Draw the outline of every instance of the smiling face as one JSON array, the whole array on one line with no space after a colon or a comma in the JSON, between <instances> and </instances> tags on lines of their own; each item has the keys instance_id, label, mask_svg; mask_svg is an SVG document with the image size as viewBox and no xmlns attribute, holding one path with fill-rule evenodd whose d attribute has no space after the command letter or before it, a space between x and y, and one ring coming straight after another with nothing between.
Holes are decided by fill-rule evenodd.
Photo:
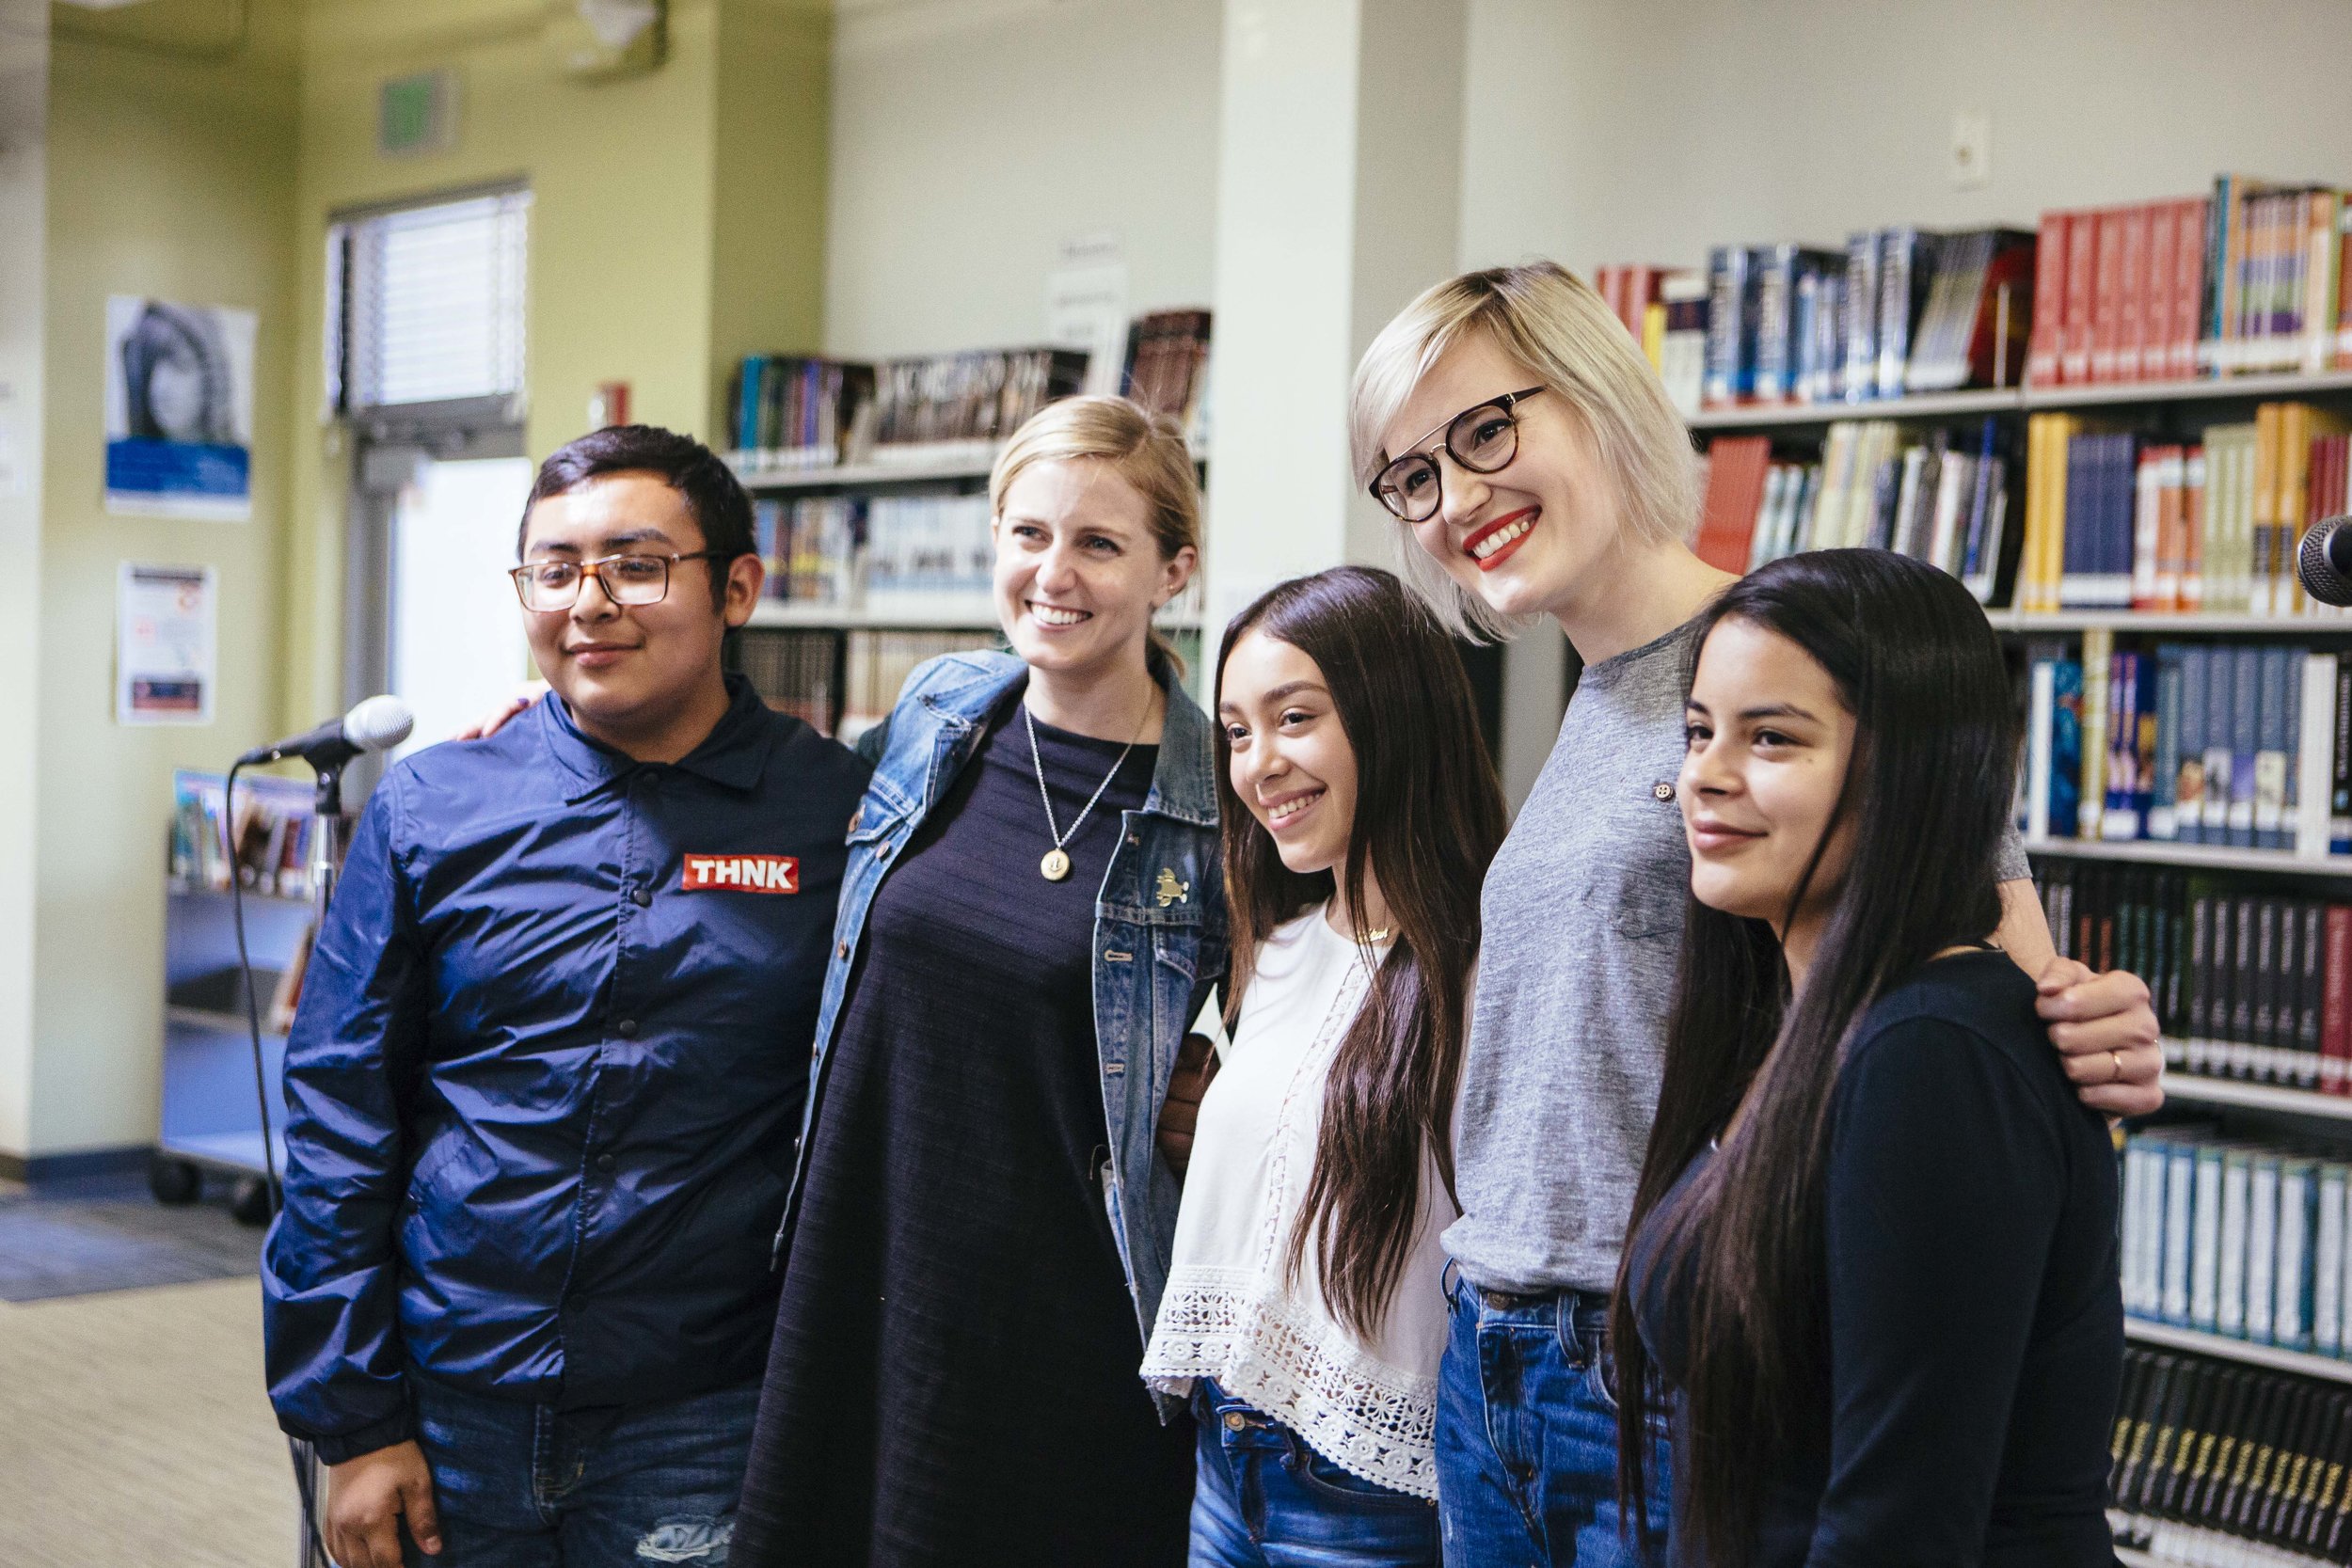
<instances>
[{"instance_id":1,"label":"smiling face","mask_svg":"<svg viewBox=\"0 0 2352 1568\"><path fill-rule=\"evenodd\" d=\"M616 606L594 577L580 581L579 598L568 611L523 612L527 636L539 670L588 733L636 755L639 742L670 727L680 713L708 703L712 689L723 692L720 650L725 629L746 623L757 599L762 569L757 556L743 556L728 563L723 596L715 594L707 561L675 562L664 599L652 605ZM523 560L589 561L621 553L668 555L704 550L705 537L685 497L656 473L621 472L604 475L532 505L523 537Z\"/></svg>"},{"instance_id":2,"label":"smiling face","mask_svg":"<svg viewBox=\"0 0 2352 1568\"><path fill-rule=\"evenodd\" d=\"M1292 644L1253 630L1238 640L1227 657L1220 684L1218 716L1227 740L1231 786L1271 838L1285 867L1300 874L1339 869L1346 858L1354 822L1358 778L1356 755L1316 660Z\"/></svg>"},{"instance_id":3,"label":"smiling face","mask_svg":"<svg viewBox=\"0 0 2352 1568\"><path fill-rule=\"evenodd\" d=\"M1482 475L1464 468L1438 443L1449 420L1482 403L1540 385L1543 378L1519 364L1482 331L1462 337L1423 374L1382 436L1382 450L1390 460L1410 451L1433 453L1440 474L1442 502L1431 518L1409 527L1417 543L1458 583L1501 614L1559 613L1596 588L1620 533L1614 488L1574 414L1557 394L1542 391L1510 410L1518 424L1516 455L1497 472Z\"/></svg>"},{"instance_id":4,"label":"smiling face","mask_svg":"<svg viewBox=\"0 0 2352 1568\"><path fill-rule=\"evenodd\" d=\"M1714 626L1703 648L1686 711L1687 750L1677 789L1692 859L1692 892L1699 901L1721 911L1780 925L1788 915L1790 899L1835 811L1845 782L1857 727L1829 673L1794 641L1748 621L1727 618ZM1797 918L1817 920L1834 903L1851 857L1854 816L1850 812L1831 839Z\"/></svg>"},{"instance_id":5,"label":"smiling face","mask_svg":"<svg viewBox=\"0 0 2352 1568\"><path fill-rule=\"evenodd\" d=\"M995 541L993 590L1002 627L1014 652L1034 669L1078 676L1143 657L1153 611L1179 592L1190 576L1198 553L1189 546L1164 559L1152 533L1150 502L1107 462L1090 458L1034 462L1022 469L1005 489L1001 509L993 525Z\"/></svg>"}]
</instances>

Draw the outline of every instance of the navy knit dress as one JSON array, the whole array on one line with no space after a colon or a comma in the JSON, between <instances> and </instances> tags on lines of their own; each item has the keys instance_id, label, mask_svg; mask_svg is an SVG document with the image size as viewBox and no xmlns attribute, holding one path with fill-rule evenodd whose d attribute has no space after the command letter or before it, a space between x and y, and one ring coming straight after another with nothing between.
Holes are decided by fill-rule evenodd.
<instances>
[{"instance_id":1,"label":"navy knit dress","mask_svg":"<svg viewBox=\"0 0 2352 1568\"><path fill-rule=\"evenodd\" d=\"M1038 863L1052 843L1016 698L877 891L823 1085L731 1561L736 1565L1180 1564L1184 1560L1193 1468L1189 1420L1164 1427L1137 1375L1142 1345L1098 1178L1108 1153L1091 997L1095 901L1120 830L1120 815L1147 798L1157 749L1137 745L1066 848L1074 864L1064 881L1046 881ZM1035 732L1058 825L1067 830L1121 748L1039 724Z\"/></svg>"}]
</instances>

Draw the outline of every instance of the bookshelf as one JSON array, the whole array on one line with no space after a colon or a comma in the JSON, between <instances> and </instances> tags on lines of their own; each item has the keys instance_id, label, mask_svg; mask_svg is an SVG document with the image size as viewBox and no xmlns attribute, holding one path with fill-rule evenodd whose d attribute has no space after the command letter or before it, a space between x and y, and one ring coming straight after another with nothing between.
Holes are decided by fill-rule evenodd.
<instances>
[{"instance_id":1,"label":"bookshelf","mask_svg":"<svg viewBox=\"0 0 2352 1568\"><path fill-rule=\"evenodd\" d=\"M747 491L758 496L875 491L901 486L983 483L992 470L999 444L951 443L930 452L911 452L884 461L807 467L763 467L747 461L743 453L729 453L730 464Z\"/></svg>"},{"instance_id":2,"label":"bookshelf","mask_svg":"<svg viewBox=\"0 0 2352 1568\"><path fill-rule=\"evenodd\" d=\"M2122 841L2026 838L2023 845L2029 855L2076 860L2116 862L2208 871L2247 871L2304 878L2352 879L2352 856L2332 856L2323 859L2303 858L2291 851L2185 844L2152 839Z\"/></svg>"},{"instance_id":3,"label":"bookshelf","mask_svg":"<svg viewBox=\"0 0 2352 1568\"><path fill-rule=\"evenodd\" d=\"M2002 608L1986 612L1995 631L2058 637L2093 629L2141 636L2219 635L2320 636L2352 637L2352 615L2315 613L2284 616L2221 613L2184 613L2121 610L2090 610L2027 611Z\"/></svg>"},{"instance_id":4,"label":"bookshelf","mask_svg":"<svg viewBox=\"0 0 2352 1568\"><path fill-rule=\"evenodd\" d=\"M1702 408L1686 420L1693 432L1790 430L1849 420L1933 420L2136 404L2217 404L2310 398L2352 398L2352 371L2235 375L2176 381L2036 385L1848 402L1756 404Z\"/></svg>"},{"instance_id":5,"label":"bookshelf","mask_svg":"<svg viewBox=\"0 0 2352 1568\"><path fill-rule=\"evenodd\" d=\"M2168 1101L2194 1104L2235 1107L2337 1122L2352 1122L2352 1098L2325 1094L2313 1090L2176 1070L2168 1072L2163 1082ZM2174 1042L2168 1042L2168 1055L2171 1054Z\"/></svg>"},{"instance_id":6,"label":"bookshelf","mask_svg":"<svg viewBox=\"0 0 2352 1568\"><path fill-rule=\"evenodd\" d=\"M2352 1362L2203 1332L2132 1317L2125 1318L2126 1339L2340 1383L2352 1384Z\"/></svg>"}]
</instances>

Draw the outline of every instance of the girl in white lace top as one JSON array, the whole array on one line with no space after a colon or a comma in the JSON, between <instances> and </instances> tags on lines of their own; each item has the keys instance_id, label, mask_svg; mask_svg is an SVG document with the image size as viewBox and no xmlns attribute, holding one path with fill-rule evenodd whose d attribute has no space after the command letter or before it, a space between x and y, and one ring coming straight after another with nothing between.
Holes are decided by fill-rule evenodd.
<instances>
[{"instance_id":1,"label":"girl in white lace top","mask_svg":"<svg viewBox=\"0 0 2352 1568\"><path fill-rule=\"evenodd\" d=\"M1218 661L1219 786L1233 957L1226 1059L1200 1100L1171 1272L1141 1371L1154 1387L1190 1396L1200 1426L1192 1563L1435 1564L1438 1560L1434 1446L1436 1372L1447 1334L1439 1235L1453 1219L1451 1120L1476 945L1478 889L1506 820L1459 657L1388 573L1346 566L1278 586L1234 620ZM1189 1095L1178 1085L1162 1132L1172 1157L1182 1150Z\"/></svg>"}]
</instances>

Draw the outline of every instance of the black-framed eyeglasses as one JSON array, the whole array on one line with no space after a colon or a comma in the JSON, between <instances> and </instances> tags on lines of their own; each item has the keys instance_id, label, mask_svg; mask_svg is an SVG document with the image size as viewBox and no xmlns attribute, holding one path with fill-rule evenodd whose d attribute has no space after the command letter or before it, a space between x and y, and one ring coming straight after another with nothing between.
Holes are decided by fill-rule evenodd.
<instances>
[{"instance_id":1,"label":"black-framed eyeglasses","mask_svg":"<svg viewBox=\"0 0 2352 1568\"><path fill-rule=\"evenodd\" d=\"M664 555L627 552L585 562L557 559L530 562L510 571L524 609L538 612L567 611L575 606L587 578L595 576L607 597L615 605L639 607L660 603L666 596L674 562L718 558L723 552L706 550Z\"/></svg>"},{"instance_id":2,"label":"black-framed eyeglasses","mask_svg":"<svg viewBox=\"0 0 2352 1568\"><path fill-rule=\"evenodd\" d=\"M1465 410L1444 422L1440 446L1461 468L1482 475L1497 473L1517 456L1517 422L1514 407L1546 388L1535 387L1497 397ZM1383 467L1369 487L1373 497L1401 520L1416 524L1434 515L1442 502L1441 473L1433 452L1410 451ZM1438 433L1435 430L1412 444L1417 449Z\"/></svg>"}]
</instances>

